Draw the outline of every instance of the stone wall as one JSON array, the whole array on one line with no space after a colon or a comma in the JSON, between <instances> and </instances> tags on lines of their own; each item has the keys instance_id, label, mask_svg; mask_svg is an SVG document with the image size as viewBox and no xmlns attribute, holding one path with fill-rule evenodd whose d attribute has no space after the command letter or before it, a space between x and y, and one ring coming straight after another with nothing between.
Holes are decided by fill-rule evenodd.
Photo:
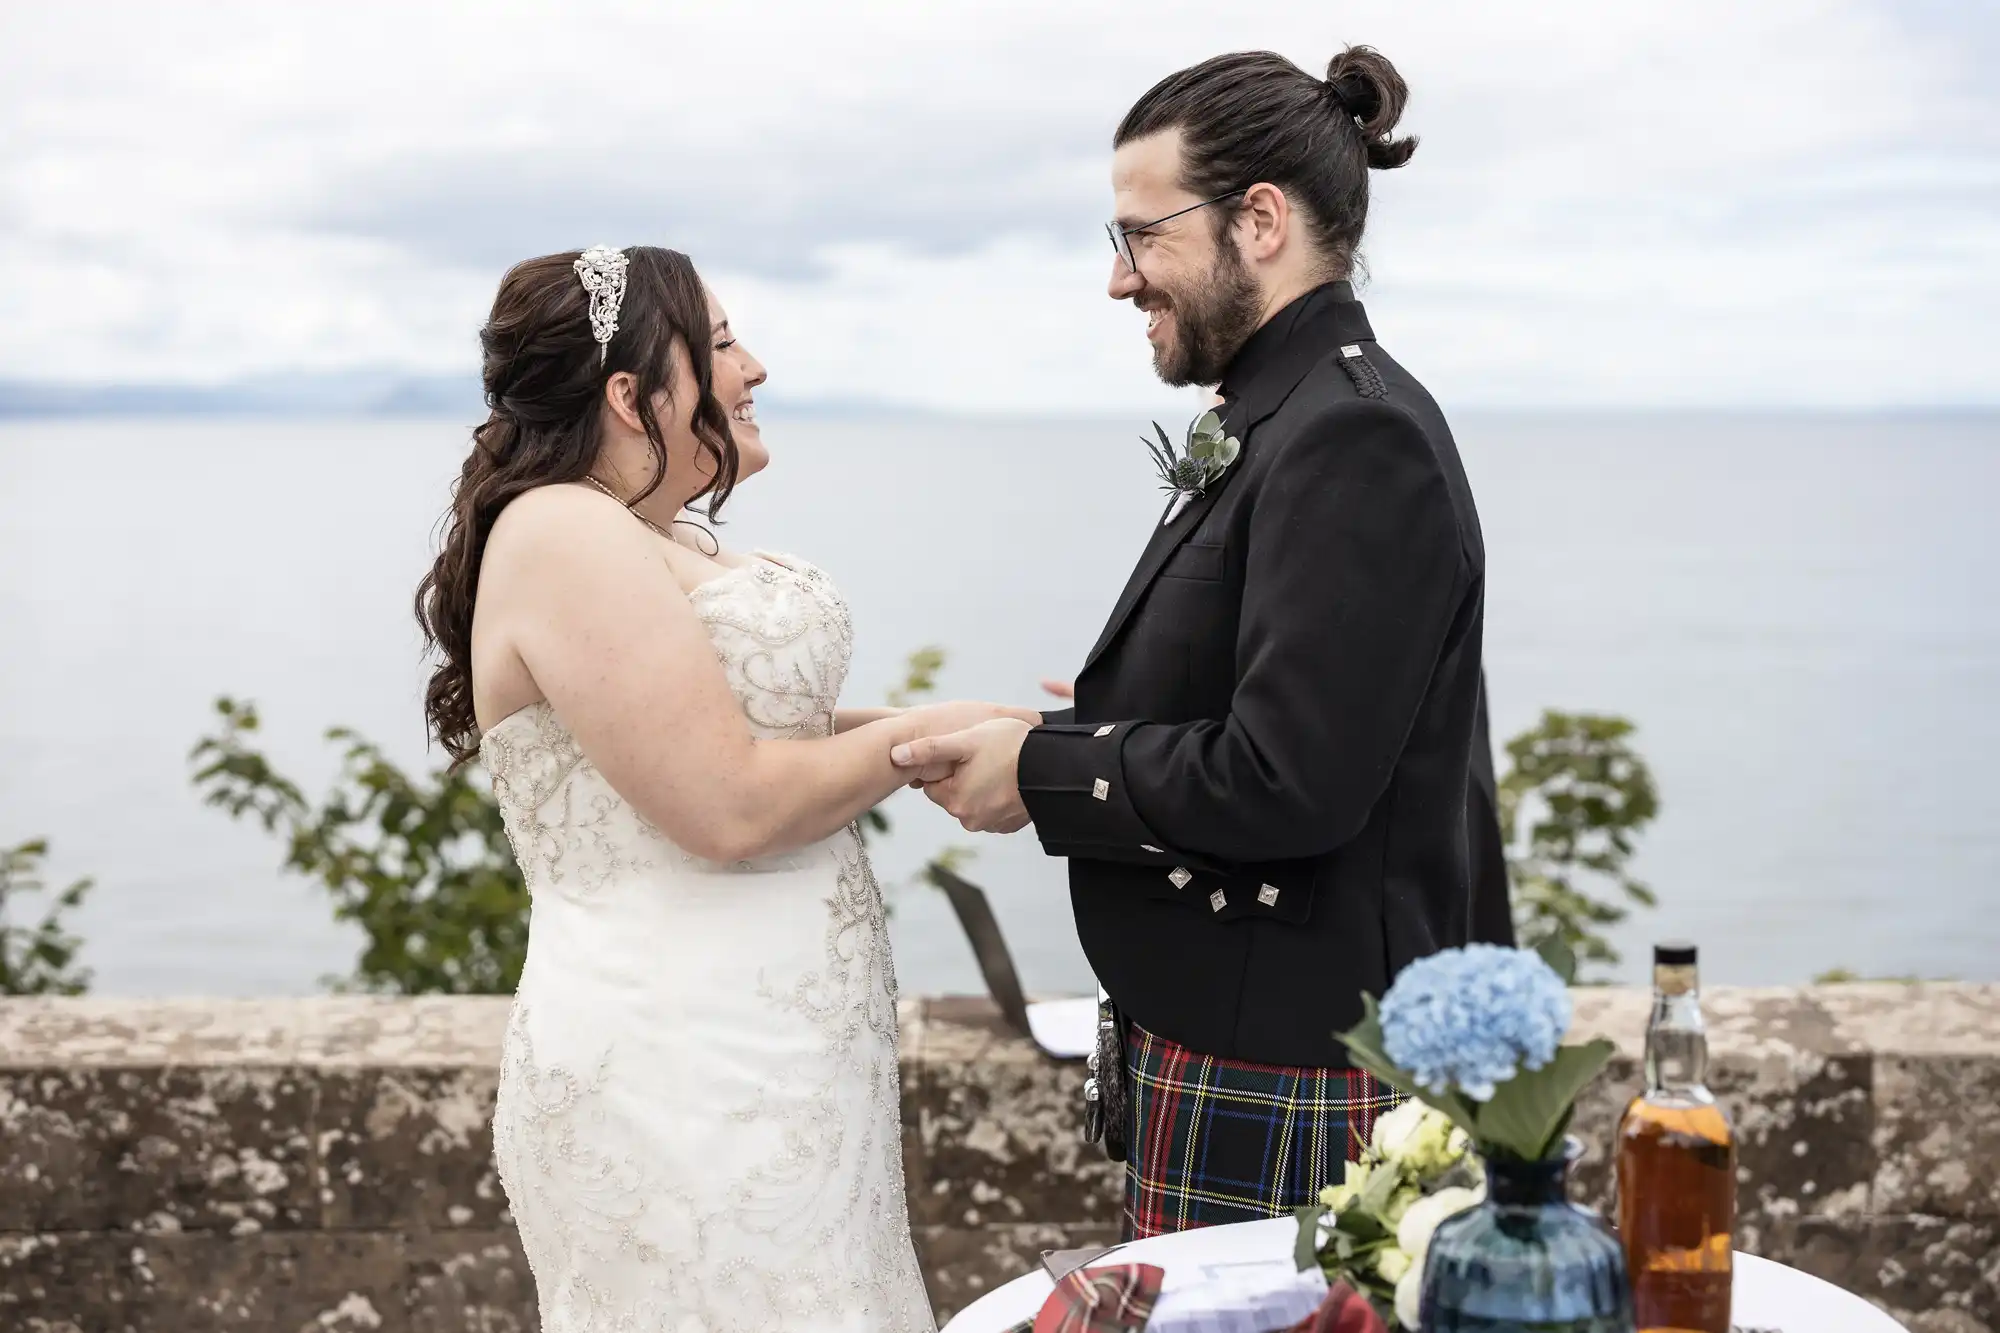
<instances>
[{"instance_id":1,"label":"stone wall","mask_svg":"<svg viewBox=\"0 0 2000 1333\"><path fill-rule=\"evenodd\" d=\"M337 998L276 1001L0 1001L0 1329L25 1333L533 1333L533 1293L488 1159L487 1127L505 1001ZM1802 1267L1873 1299L1923 1333L2000 1333L2000 986L1927 985L1710 991L1715 1079L1741 1135L1743 1247ZM1002 1029L984 1001L905 1002L903 1092L910 1207L940 1320L992 1285L1031 1266L1041 1250L1113 1235L1120 1177L1075 1135L1079 1066L1054 1064ZM1600 1206L1609 1180L1604 1143L1633 1082L1646 998L1636 991L1580 990L1578 1027L1616 1038L1625 1052L1587 1099L1578 1126L1590 1144L1581 1185Z\"/></svg>"}]
</instances>

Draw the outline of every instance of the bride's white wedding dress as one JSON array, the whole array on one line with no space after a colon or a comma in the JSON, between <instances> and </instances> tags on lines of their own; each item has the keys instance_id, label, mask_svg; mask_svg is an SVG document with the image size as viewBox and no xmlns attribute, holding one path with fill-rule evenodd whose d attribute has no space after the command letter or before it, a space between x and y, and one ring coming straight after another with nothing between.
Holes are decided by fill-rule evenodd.
<instances>
[{"instance_id":1,"label":"bride's white wedding dress","mask_svg":"<svg viewBox=\"0 0 2000 1333\"><path fill-rule=\"evenodd\" d=\"M531 942L505 1041L494 1127L495 1156L537 1287L545 1333L722 1333L727 1330L893 1333L934 1328L909 1231L901 1157L895 990L881 893L853 829L792 853L724 866L695 858L671 844L610 787L545 703L496 723L481 744L510 840L532 894ZM828 735L854 637L845 604L827 577L804 563L760 555L690 594L754 734L765 738Z\"/></svg>"}]
</instances>

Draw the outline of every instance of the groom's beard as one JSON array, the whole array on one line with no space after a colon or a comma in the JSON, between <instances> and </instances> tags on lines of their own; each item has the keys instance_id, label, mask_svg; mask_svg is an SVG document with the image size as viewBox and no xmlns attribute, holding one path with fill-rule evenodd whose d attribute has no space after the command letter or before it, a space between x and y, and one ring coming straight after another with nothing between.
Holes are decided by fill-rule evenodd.
<instances>
[{"instance_id":1,"label":"groom's beard","mask_svg":"<svg viewBox=\"0 0 2000 1333\"><path fill-rule=\"evenodd\" d=\"M1211 386L1220 382L1230 361L1258 326L1262 298L1252 274L1233 246L1219 246L1216 262L1200 280L1187 291L1162 288L1175 323L1171 345L1155 349L1155 372L1170 386Z\"/></svg>"}]
</instances>

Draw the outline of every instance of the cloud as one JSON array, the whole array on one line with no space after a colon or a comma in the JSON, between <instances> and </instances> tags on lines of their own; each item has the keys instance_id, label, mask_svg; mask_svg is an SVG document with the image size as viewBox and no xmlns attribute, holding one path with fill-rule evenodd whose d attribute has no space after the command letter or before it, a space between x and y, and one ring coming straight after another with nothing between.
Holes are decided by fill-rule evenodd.
<instances>
[{"instance_id":1,"label":"cloud","mask_svg":"<svg viewBox=\"0 0 2000 1333\"><path fill-rule=\"evenodd\" d=\"M1996 400L1983 349L2000 335L2000 99L1977 72L2000 51L2000 21L1943 0L1698 0L1520 6L1273 3L1247 14L1184 1L938 6L895 0L722 4L687 10L594 0L559 7L451 2L166 7L100 2L11 8L0 19L0 374L12 379L214 381L292 371L470 371L476 328L501 269L524 255L593 242L663 241L695 254L782 386L942 408L1088 410L1157 401L1136 319L1103 299L1107 137L1125 107L1159 75L1221 49L1269 46L1316 70L1343 41L1370 41L1396 60L1415 90L1407 122L1424 140L1410 167L1378 178L1368 297L1379 333L1451 403L1845 403Z\"/></svg>"}]
</instances>

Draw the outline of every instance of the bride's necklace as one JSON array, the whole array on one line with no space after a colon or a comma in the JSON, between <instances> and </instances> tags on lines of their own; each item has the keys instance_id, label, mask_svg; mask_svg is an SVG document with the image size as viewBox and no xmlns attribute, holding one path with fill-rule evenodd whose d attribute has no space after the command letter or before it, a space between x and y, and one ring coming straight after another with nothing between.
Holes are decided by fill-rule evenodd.
<instances>
[{"instance_id":1,"label":"bride's necklace","mask_svg":"<svg viewBox=\"0 0 2000 1333\"><path fill-rule=\"evenodd\" d=\"M588 472L583 479L608 497L621 504L631 514L659 536L677 545L682 545L671 531L656 523L624 501L609 487ZM694 550L705 558L713 559L720 549L718 542L714 551L702 551L698 543ZM708 535L711 542L715 541L714 536L698 525L690 524L698 534Z\"/></svg>"},{"instance_id":2,"label":"bride's necklace","mask_svg":"<svg viewBox=\"0 0 2000 1333\"><path fill-rule=\"evenodd\" d=\"M621 499L610 487L591 474L586 474L583 479L608 497L621 504L636 518L657 534L671 542L676 540L670 531L662 527Z\"/></svg>"}]
</instances>

